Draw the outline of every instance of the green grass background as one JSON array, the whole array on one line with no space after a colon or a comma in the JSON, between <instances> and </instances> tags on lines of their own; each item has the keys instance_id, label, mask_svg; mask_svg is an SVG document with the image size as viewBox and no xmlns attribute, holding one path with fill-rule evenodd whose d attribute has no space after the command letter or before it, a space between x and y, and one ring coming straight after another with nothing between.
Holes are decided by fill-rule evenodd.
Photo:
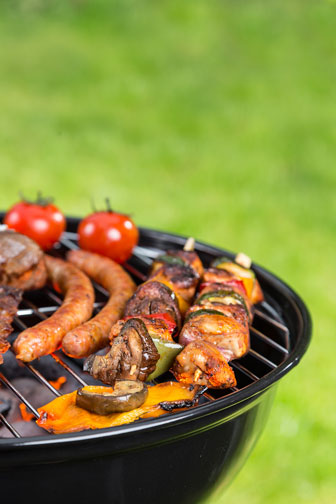
<instances>
[{"instance_id":1,"label":"green grass background","mask_svg":"<svg viewBox=\"0 0 336 504\"><path fill-rule=\"evenodd\" d=\"M107 195L116 209L132 214L137 224L188 235L236 251L241 250L291 284L306 301L313 315L314 340L303 362L281 382L267 427L246 465L227 492L223 501L254 504L336 503L335 313L336 309L335 239L336 45L336 1L256 0L189 1L81 0L0 0L0 148L1 204L3 210L16 201L19 189L32 197L38 189L53 197L66 214L85 215L91 210L91 197L99 207Z\"/></svg>"}]
</instances>

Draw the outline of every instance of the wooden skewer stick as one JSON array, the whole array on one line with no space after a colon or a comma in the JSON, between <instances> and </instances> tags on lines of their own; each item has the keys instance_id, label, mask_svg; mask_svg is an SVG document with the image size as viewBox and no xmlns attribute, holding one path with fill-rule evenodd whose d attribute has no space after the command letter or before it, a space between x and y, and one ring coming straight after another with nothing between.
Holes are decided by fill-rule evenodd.
<instances>
[{"instance_id":1,"label":"wooden skewer stick","mask_svg":"<svg viewBox=\"0 0 336 504\"><path fill-rule=\"evenodd\" d=\"M189 237L186 242L183 248L184 251L194 251L195 245L195 239L193 237Z\"/></svg>"},{"instance_id":2,"label":"wooden skewer stick","mask_svg":"<svg viewBox=\"0 0 336 504\"><path fill-rule=\"evenodd\" d=\"M250 269L252 262L251 258L245 254L241 252L237 254L237 255L235 258L235 262L243 267L247 269Z\"/></svg>"}]
</instances>

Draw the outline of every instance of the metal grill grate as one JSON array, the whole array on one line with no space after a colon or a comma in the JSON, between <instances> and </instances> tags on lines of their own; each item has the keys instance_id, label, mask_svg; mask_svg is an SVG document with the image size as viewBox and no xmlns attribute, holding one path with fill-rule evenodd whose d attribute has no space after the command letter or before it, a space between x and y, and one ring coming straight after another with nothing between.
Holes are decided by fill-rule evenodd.
<instances>
[{"instance_id":1,"label":"metal grill grate","mask_svg":"<svg viewBox=\"0 0 336 504\"><path fill-rule=\"evenodd\" d=\"M263 302L256 308L253 324L250 330L251 348L248 354L238 361L231 361L237 380L237 386L229 389L208 391L202 397L203 402L214 401L243 389L265 376L286 360L290 350L289 330L283 322L275 307L269 302ZM51 287L47 286L39 291L25 293L24 297L14 321L15 332L13 334L13 340L17 333L45 319L58 309L62 302L61 297ZM132 259L124 266L138 284L146 279L147 269L152 260L164 250L163 248L138 246L135 250ZM81 387L88 384L82 376L77 362L65 356L59 351L50 355L58 365L60 374L64 369ZM6 360L0 369L0 382L8 389L22 402L36 419L39 415L34 406L6 376ZM62 395L33 364L23 363L29 374L46 387L56 396ZM68 250L77 248L76 233L65 232L55 254L63 257ZM103 306L109 294L100 286L94 283L96 298L94 306L96 313ZM23 437L6 418L0 410L0 421L11 433L15 438ZM166 373L156 381L158 382L175 379L170 373ZM41 435L46 435L45 431L41 429ZM90 376L88 382L93 382Z\"/></svg>"}]
</instances>

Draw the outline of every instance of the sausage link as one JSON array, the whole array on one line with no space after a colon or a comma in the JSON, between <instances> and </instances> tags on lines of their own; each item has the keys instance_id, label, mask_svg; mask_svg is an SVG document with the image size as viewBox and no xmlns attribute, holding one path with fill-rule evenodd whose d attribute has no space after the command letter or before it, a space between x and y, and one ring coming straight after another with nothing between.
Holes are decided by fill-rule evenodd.
<instances>
[{"instance_id":1,"label":"sausage link","mask_svg":"<svg viewBox=\"0 0 336 504\"><path fill-rule=\"evenodd\" d=\"M73 330L66 335L62 342L62 350L68 355L72 357L79 358L86 357L109 344L109 334L112 327L117 320L121 317L127 302L134 292L136 287L133 281L120 265L108 258L96 254L81 250L77 250L68 252L67 258L69 261L87 274L96 282L101 285L108 291L110 296L108 301L99 313L89 321Z\"/></svg>"},{"instance_id":2,"label":"sausage link","mask_svg":"<svg viewBox=\"0 0 336 504\"><path fill-rule=\"evenodd\" d=\"M49 278L52 282L57 284L64 296L64 301L58 310L47 319L30 328L23 331L16 339L13 346L17 358L23 361L28 362L40 357L51 353L59 348L65 335L74 328L88 319L92 313L94 298L94 291L91 283L88 277L82 272L74 266L62 260L46 255L45 260Z\"/></svg>"}]
</instances>

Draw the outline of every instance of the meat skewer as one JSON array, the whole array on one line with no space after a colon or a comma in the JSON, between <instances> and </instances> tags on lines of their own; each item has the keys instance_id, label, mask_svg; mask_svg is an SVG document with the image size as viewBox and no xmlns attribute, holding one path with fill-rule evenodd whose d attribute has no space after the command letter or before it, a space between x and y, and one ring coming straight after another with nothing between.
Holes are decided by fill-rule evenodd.
<instances>
[{"instance_id":1,"label":"meat skewer","mask_svg":"<svg viewBox=\"0 0 336 504\"><path fill-rule=\"evenodd\" d=\"M113 385L116 379L150 380L168 369L178 352L182 350L182 346L175 343L172 336L181 327L181 316L189 307L196 290L199 279L203 271L202 263L196 253L190 250L170 251L154 260L148 281L140 285L126 306L124 319L117 322L112 328L110 336L111 340L111 348L105 356L95 355L88 358L84 366L84 370L89 371L91 375L105 383Z\"/></svg>"},{"instance_id":2,"label":"meat skewer","mask_svg":"<svg viewBox=\"0 0 336 504\"><path fill-rule=\"evenodd\" d=\"M62 350L71 357L80 358L86 357L108 345L110 331L113 325L121 316L127 302L134 292L136 287L133 281L121 266L110 259L93 253L82 250L73 250L68 253L67 258L68 260L108 291L110 296L106 304L97 315L85 323L77 327L66 334L62 341Z\"/></svg>"},{"instance_id":3,"label":"meat skewer","mask_svg":"<svg viewBox=\"0 0 336 504\"><path fill-rule=\"evenodd\" d=\"M13 345L14 350L18 359L28 362L45 355L52 353L60 347L63 337L70 331L90 317L93 309L94 291L91 283L88 277L74 266L62 260L46 255L45 258L49 279L54 283L58 285L65 297L63 302L59 309L47 319L30 328L26 329L18 336Z\"/></svg>"},{"instance_id":4,"label":"meat skewer","mask_svg":"<svg viewBox=\"0 0 336 504\"><path fill-rule=\"evenodd\" d=\"M187 313L186 320L179 337L179 342L185 346L184 350L177 356L172 370L176 378L183 383L195 383L213 388L225 388L235 385L234 373L229 371L228 361L241 357L248 352L250 343L248 326L252 319L253 304L263 299L261 288L244 256L244 266L233 262L224 258L214 261L204 273L198 296L194 304ZM226 374L219 372L222 368L226 370Z\"/></svg>"}]
</instances>

